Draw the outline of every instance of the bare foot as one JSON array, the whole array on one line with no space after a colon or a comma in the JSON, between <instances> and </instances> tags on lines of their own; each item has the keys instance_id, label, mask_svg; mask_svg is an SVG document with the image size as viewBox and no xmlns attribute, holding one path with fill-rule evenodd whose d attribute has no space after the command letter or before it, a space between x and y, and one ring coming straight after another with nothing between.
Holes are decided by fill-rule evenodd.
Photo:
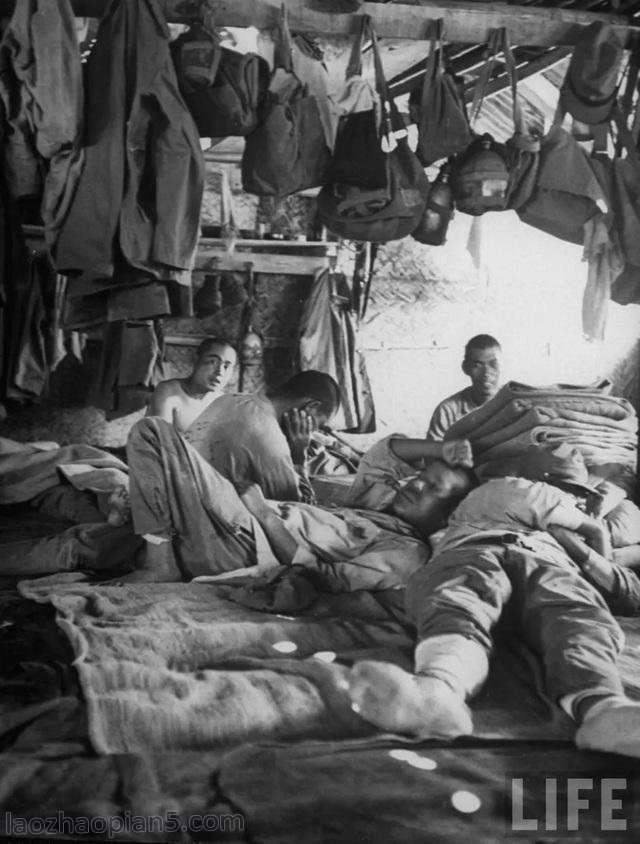
<instances>
[{"instance_id":1,"label":"bare foot","mask_svg":"<svg viewBox=\"0 0 640 844\"><path fill-rule=\"evenodd\" d=\"M366 720L385 730L414 735L423 738L451 738L472 733L473 727L470 713L462 698L458 695L443 681L427 675L413 675L392 664L379 662L364 661L354 664L349 676L349 691L355 710Z\"/></svg>"},{"instance_id":2,"label":"bare foot","mask_svg":"<svg viewBox=\"0 0 640 844\"><path fill-rule=\"evenodd\" d=\"M640 758L640 704L630 702L613 704L610 708L601 709L590 718L588 714L575 735L576 746L581 749L609 752Z\"/></svg>"}]
</instances>

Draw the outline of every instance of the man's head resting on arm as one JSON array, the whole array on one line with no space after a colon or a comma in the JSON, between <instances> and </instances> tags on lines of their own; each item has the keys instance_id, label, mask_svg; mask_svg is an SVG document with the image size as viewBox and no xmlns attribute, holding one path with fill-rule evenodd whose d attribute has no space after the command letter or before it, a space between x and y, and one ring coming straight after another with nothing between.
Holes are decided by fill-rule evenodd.
<instances>
[{"instance_id":1,"label":"man's head resting on arm","mask_svg":"<svg viewBox=\"0 0 640 844\"><path fill-rule=\"evenodd\" d=\"M336 413L340 406L340 391L337 383L330 375L316 370L308 370L298 373L270 393L269 397L275 409L277 416L281 421L283 415L294 411L303 412L313 419L316 427L326 425Z\"/></svg>"},{"instance_id":2,"label":"man's head resting on arm","mask_svg":"<svg viewBox=\"0 0 640 844\"><path fill-rule=\"evenodd\" d=\"M477 483L471 471L460 467L453 467L441 460L435 459L427 463L422 471L400 488L388 508L390 512L413 526L422 536L427 537L444 527L450 514L461 500Z\"/></svg>"},{"instance_id":3,"label":"man's head resting on arm","mask_svg":"<svg viewBox=\"0 0 640 844\"><path fill-rule=\"evenodd\" d=\"M486 334L480 334L471 338L466 344L464 358L462 364L462 370L471 380L471 390L475 399L478 404L483 404L495 395L499 387L500 375L501 349L500 343L493 336Z\"/></svg>"}]
</instances>

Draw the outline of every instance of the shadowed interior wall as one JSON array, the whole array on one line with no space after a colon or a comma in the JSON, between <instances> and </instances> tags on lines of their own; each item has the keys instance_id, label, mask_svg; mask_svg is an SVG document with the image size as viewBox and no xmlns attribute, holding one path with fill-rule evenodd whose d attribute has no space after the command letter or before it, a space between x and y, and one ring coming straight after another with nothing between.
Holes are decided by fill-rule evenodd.
<instances>
[{"instance_id":1,"label":"shadowed interior wall","mask_svg":"<svg viewBox=\"0 0 640 844\"><path fill-rule=\"evenodd\" d=\"M610 306L608 336L603 343L585 342L581 328L581 304L587 269L579 249L529 227L509 212L489 214L475 222L473 236L475 263L468 250L472 218L457 214L452 222L447 243L442 247L425 247L408 238L379 249L369 308L362 326L362 336L377 409L378 430L360 444L395 430L422 437L436 403L467 383L460 366L464 344L474 333L494 333L504 347L504 377L536 384L555 382L584 383L606 375L613 377L615 392L627 396L640 408L638 371L640 306ZM127 432L140 413L107 422L102 411L87 405L99 349L98 343L90 343L83 365L67 357L52 379L51 397L41 405L13 413L0 426L0 435L24 439L48 439L116 446L124 444ZM268 383L273 384L294 372L297 322L311 283L310 278L266 276L257 278L257 325L270 339L265 353ZM295 197L277 206L240 193L235 168L229 168L240 228L254 229L258 220L269 220L273 230L288 236L310 233L313 201ZM186 335L219 334L232 338L238 337L240 309L231 305L213 317L165 320L166 333ZM210 167L202 219L204 224L220 223L219 185L221 165ZM168 345L167 377L189 373L195 347Z\"/></svg>"}]
</instances>

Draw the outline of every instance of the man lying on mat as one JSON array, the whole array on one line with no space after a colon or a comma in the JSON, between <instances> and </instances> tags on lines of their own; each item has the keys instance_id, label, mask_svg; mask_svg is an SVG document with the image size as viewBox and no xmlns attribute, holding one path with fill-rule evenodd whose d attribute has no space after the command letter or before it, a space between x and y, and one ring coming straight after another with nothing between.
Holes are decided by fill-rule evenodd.
<instances>
[{"instance_id":1,"label":"man lying on mat","mask_svg":"<svg viewBox=\"0 0 640 844\"><path fill-rule=\"evenodd\" d=\"M574 738L578 747L640 756L640 705L626 698L616 661L625 639L612 613L631 616L640 610L640 581L633 571L612 561L611 544L640 543L640 510L626 500L623 508L612 486L608 502L591 487L581 453L564 445L554 450L535 448L523 456L518 476L490 480L467 495L449 518L449 525L429 562L409 579L406 592L407 610L418 631L414 676L392 664L362 661L351 669L349 684L353 707L362 717L385 730L413 734L425 738L449 738L473 732L471 716L465 702L479 690L487 677L493 629L508 604L518 634L543 661L546 690L580 726ZM440 519L443 501L432 499L432 522ZM604 521L585 511L587 503L591 512L603 514L613 506ZM430 516L425 501L423 524Z\"/></svg>"},{"instance_id":2,"label":"man lying on mat","mask_svg":"<svg viewBox=\"0 0 640 844\"><path fill-rule=\"evenodd\" d=\"M127 451L130 470L133 530L148 541L145 566L127 579L170 581L231 572L260 574L279 565L299 564L319 568L344 589L397 587L429 558L430 549L425 541L433 524L422 525L422 497L444 499L450 509L472 484L465 468L453 468L440 460L426 464L424 469L395 491L385 512L361 511L350 508L331 509L299 502L278 502L266 500L257 484L237 488L210 464L166 422L151 417L138 422L131 431ZM470 466L471 460L470 446L466 441L432 444L423 443L423 456L447 456L450 462ZM438 528L443 525L448 508L443 508Z\"/></svg>"}]
</instances>

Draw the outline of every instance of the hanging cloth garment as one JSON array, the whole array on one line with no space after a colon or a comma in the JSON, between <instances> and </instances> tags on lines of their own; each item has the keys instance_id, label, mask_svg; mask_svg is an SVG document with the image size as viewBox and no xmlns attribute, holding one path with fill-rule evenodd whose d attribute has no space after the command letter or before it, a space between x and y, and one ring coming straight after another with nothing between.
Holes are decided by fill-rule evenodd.
<instances>
[{"instance_id":1,"label":"hanging cloth garment","mask_svg":"<svg viewBox=\"0 0 640 844\"><path fill-rule=\"evenodd\" d=\"M49 360L48 349L49 327L52 316L45 300L54 293L55 273L46 255L34 253L28 258L28 271L23 284L15 287L14 291L10 329L10 345L7 363L7 397L20 401L29 401L42 396L47 389L49 378Z\"/></svg>"},{"instance_id":2,"label":"hanging cloth garment","mask_svg":"<svg viewBox=\"0 0 640 844\"><path fill-rule=\"evenodd\" d=\"M18 245L17 236L18 232L22 236L15 217L12 219L9 197L4 178L0 172L0 383L1 387L0 398L6 398L6 349L7 323L10 312L8 305L8 285L14 275L14 269L12 265L12 246ZM4 120L2 120L4 110L0 100L0 143L4 144ZM26 258L23 241L18 254Z\"/></svg>"},{"instance_id":3,"label":"hanging cloth garment","mask_svg":"<svg viewBox=\"0 0 640 844\"><path fill-rule=\"evenodd\" d=\"M75 18L69 0L20 0L4 33L0 47L0 93L11 129L7 139L5 162L9 187L15 199L36 196L42 197L40 210L48 246L53 247L60 227L67 213L81 173L84 155L81 144L83 115L83 86L81 58L75 32Z\"/></svg>"},{"instance_id":4,"label":"hanging cloth garment","mask_svg":"<svg viewBox=\"0 0 640 844\"><path fill-rule=\"evenodd\" d=\"M583 261L588 261L588 274L582 304L582 317L583 331L587 339L600 341L604 339L607 320L608 305L613 284L625 267L624 257L617 242L615 230L609 232L603 215L599 214L587 221L584 226L585 234L584 238Z\"/></svg>"},{"instance_id":5,"label":"hanging cloth garment","mask_svg":"<svg viewBox=\"0 0 640 844\"><path fill-rule=\"evenodd\" d=\"M112 0L101 21L95 45L86 64L87 102L84 140L85 166L68 216L61 230L55 259L60 271L81 270L111 278L117 258L121 256L130 267L146 271L161 280L174 280L189 287L199 231L199 219L204 179L204 163L197 130L179 92L169 48L169 31L158 0Z\"/></svg>"},{"instance_id":6,"label":"hanging cloth garment","mask_svg":"<svg viewBox=\"0 0 640 844\"><path fill-rule=\"evenodd\" d=\"M145 407L152 389L165 377L162 363L163 351L162 335L157 321L109 322L104 332L93 403L105 411L108 419L118 418Z\"/></svg>"},{"instance_id":7,"label":"hanging cloth garment","mask_svg":"<svg viewBox=\"0 0 640 844\"><path fill-rule=\"evenodd\" d=\"M363 354L358 344L358 331L351 291L345 275L324 270L317 274L301 317L299 332L300 370L315 369L331 375L340 387L342 404L332 424L336 429L359 433L375 432L375 412L372 394Z\"/></svg>"}]
</instances>

